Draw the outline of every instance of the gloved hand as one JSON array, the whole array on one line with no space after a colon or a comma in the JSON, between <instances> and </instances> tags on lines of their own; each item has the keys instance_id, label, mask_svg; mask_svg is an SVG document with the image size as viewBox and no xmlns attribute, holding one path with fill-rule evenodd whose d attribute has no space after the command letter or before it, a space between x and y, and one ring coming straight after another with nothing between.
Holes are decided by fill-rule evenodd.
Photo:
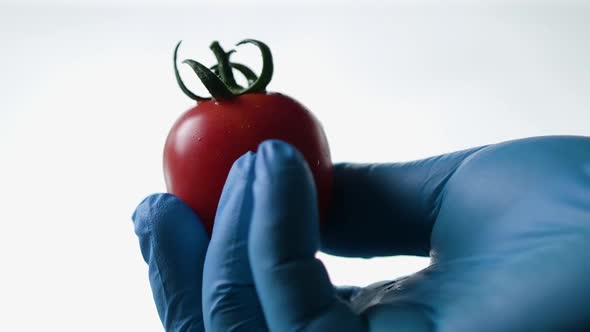
<instances>
[{"instance_id":1,"label":"gloved hand","mask_svg":"<svg viewBox=\"0 0 590 332\"><path fill-rule=\"evenodd\" d=\"M169 193L150 196L139 205L133 217L143 256L149 266L149 276L159 314L167 331L412 331L536 331L589 331L590 315L590 137L544 137L507 142L408 163L369 165L340 164L335 166L333 202L327 223L319 229L315 191L309 169L299 153L285 143L271 140L262 144L256 153L247 153L234 164L223 192L212 237L209 243L204 229L190 208ZM318 249L334 255L357 257L404 255L430 256L433 263L427 268L406 278L378 283L362 289L333 287L322 263L314 257Z\"/></svg>"}]
</instances>

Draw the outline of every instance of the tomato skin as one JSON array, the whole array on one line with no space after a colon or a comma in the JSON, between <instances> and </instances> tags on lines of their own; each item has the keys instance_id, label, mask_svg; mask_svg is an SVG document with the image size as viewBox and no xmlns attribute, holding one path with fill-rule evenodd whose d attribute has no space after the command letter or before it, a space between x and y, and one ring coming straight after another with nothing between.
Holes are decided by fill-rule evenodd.
<instances>
[{"instance_id":1,"label":"tomato skin","mask_svg":"<svg viewBox=\"0 0 590 332\"><path fill-rule=\"evenodd\" d=\"M278 139L289 143L298 149L306 160L313 175L317 190L321 220L327 209L331 193L332 179L332 165L328 143L320 123L305 107L290 97L277 93L260 92L244 94L228 100L222 101L211 100L202 102L182 115L173 126L167 138L164 150L164 166L165 180L168 191L177 196L191 207L201 219L207 230L211 232L220 196L228 174L234 161L247 152L256 150L260 143L269 139Z\"/></svg>"}]
</instances>

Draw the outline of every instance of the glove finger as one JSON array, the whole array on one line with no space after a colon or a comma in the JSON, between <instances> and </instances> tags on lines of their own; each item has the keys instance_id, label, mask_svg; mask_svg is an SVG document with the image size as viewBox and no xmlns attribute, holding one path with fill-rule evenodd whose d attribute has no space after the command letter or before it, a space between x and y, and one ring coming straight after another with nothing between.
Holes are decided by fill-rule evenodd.
<instances>
[{"instance_id":1,"label":"glove finger","mask_svg":"<svg viewBox=\"0 0 590 332\"><path fill-rule=\"evenodd\" d=\"M319 221L315 187L311 173L301 154L289 145L279 141L267 141L259 146L255 166L255 178L253 186L253 194L254 200L248 247L250 262L255 283L269 329L273 331L360 331L363 325L362 320L351 311L343 302L339 301L323 264L315 257L319 244Z\"/></svg>"},{"instance_id":2,"label":"glove finger","mask_svg":"<svg viewBox=\"0 0 590 332\"><path fill-rule=\"evenodd\" d=\"M334 184L332 200L327 222L321 228L321 250L332 255L354 257L367 257L401 255L429 256L430 247L430 234L439 209L440 196L448 180L463 161L481 148L477 148L406 163L378 164L350 164L344 163L335 165L333 170Z\"/></svg>"},{"instance_id":3,"label":"glove finger","mask_svg":"<svg viewBox=\"0 0 590 332\"><path fill-rule=\"evenodd\" d=\"M265 327L264 317L257 296L254 286L247 253L247 244L252 208L252 203L251 183L253 179L253 167L255 155L249 152L237 160L232 167L225 184L219 203L214 227L205 262L203 286L203 308L206 331L232 331L236 330L251 331L257 331Z\"/></svg>"},{"instance_id":4,"label":"glove finger","mask_svg":"<svg viewBox=\"0 0 590 332\"><path fill-rule=\"evenodd\" d=\"M157 309L163 325L167 331L192 331L199 332L203 331L201 296L202 272L208 241L207 232L191 208L174 195L168 194L155 194L146 198L137 208L132 217L143 257L149 267L149 279Z\"/></svg>"}]
</instances>

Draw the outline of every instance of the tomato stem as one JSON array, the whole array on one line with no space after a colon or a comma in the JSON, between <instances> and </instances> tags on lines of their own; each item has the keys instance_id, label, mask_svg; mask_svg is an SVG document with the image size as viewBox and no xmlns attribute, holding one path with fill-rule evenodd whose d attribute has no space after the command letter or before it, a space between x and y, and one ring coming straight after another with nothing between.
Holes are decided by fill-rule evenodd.
<instances>
[{"instance_id":1,"label":"tomato stem","mask_svg":"<svg viewBox=\"0 0 590 332\"><path fill-rule=\"evenodd\" d=\"M230 55L236 51L231 49L229 52L225 52L221 46L218 41L214 41L210 46L210 48L213 52L218 62L218 72L221 79L230 89L238 91L244 89L237 84L234 77L229 59Z\"/></svg>"},{"instance_id":2,"label":"tomato stem","mask_svg":"<svg viewBox=\"0 0 590 332\"><path fill-rule=\"evenodd\" d=\"M184 93L190 98L198 102L210 99L211 98L202 97L193 93L193 92L188 89L182 80L180 76L177 64L177 56L178 50L182 41L179 41L176 46L174 52L173 58L175 77L179 86Z\"/></svg>"},{"instance_id":3,"label":"tomato stem","mask_svg":"<svg viewBox=\"0 0 590 332\"><path fill-rule=\"evenodd\" d=\"M248 67L240 63L230 63L231 67L241 73L247 80L249 85L253 84L258 78L258 76ZM218 66L217 64L209 68L215 73L218 74L219 72Z\"/></svg>"},{"instance_id":4,"label":"tomato stem","mask_svg":"<svg viewBox=\"0 0 590 332\"><path fill-rule=\"evenodd\" d=\"M182 61L190 66L210 93L214 99L229 99L246 93L263 92L271 81L274 69L271 51L267 45L259 41L252 39L247 39L238 43L237 46L245 44L252 44L258 47L261 53L262 59L262 69L259 77L249 68L242 64L230 62L229 57L234 51L225 52L219 43L215 40L210 46L211 51L212 50L216 57L218 64L210 68L208 68L195 60L189 59ZM181 79L177 65L177 56L179 47L182 42L179 42L174 51L174 71L177 82L182 91L190 98L199 102L212 99L197 95L188 89ZM237 70L248 80L248 87L244 88L237 84L233 74L233 69Z\"/></svg>"},{"instance_id":5,"label":"tomato stem","mask_svg":"<svg viewBox=\"0 0 590 332\"><path fill-rule=\"evenodd\" d=\"M262 42L252 39L247 39L238 43L237 46L245 44L252 44L258 47L261 52L263 62L262 67L261 73L259 78L247 88L241 92L241 94L253 92L258 92L265 91L267 86L272 79L274 69L272 55L270 49L267 45Z\"/></svg>"},{"instance_id":6,"label":"tomato stem","mask_svg":"<svg viewBox=\"0 0 590 332\"><path fill-rule=\"evenodd\" d=\"M210 93L214 99L222 100L225 99L229 99L235 96L228 86L216 75L209 69L200 63L191 59L187 59L182 62L189 65L194 71Z\"/></svg>"}]
</instances>

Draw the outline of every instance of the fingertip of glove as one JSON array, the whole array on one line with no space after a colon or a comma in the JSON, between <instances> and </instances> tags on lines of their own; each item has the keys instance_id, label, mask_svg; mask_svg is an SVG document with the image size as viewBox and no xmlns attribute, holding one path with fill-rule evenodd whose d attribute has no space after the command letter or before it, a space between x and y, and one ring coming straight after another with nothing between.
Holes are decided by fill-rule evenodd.
<instances>
[{"instance_id":1,"label":"fingertip of glove","mask_svg":"<svg viewBox=\"0 0 590 332\"><path fill-rule=\"evenodd\" d=\"M306 165L302 154L294 147L288 143L274 139L265 141L259 145L257 155L258 153L257 164L259 169L262 168L271 173L280 173L301 167L302 165Z\"/></svg>"},{"instance_id":2,"label":"fingertip of glove","mask_svg":"<svg viewBox=\"0 0 590 332\"><path fill-rule=\"evenodd\" d=\"M235 171L246 172L250 169L250 165L255 157L256 157L256 153L252 152L253 151L248 151L237 159L233 164L231 169L230 172L231 173Z\"/></svg>"},{"instance_id":3,"label":"fingertip of glove","mask_svg":"<svg viewBox=\"0 0 590 332\"><path fill-rule=\"evenodd\" d=\"M155 225L163 223L167 220L174 220L185 219L188 217L192 217L193 211L184 202L174 195L169 193L157 193L148 196L141 202L133 213L132 218L135 228L135 233L139 236L145 233Z\"/></svg>"}]
</instances>

